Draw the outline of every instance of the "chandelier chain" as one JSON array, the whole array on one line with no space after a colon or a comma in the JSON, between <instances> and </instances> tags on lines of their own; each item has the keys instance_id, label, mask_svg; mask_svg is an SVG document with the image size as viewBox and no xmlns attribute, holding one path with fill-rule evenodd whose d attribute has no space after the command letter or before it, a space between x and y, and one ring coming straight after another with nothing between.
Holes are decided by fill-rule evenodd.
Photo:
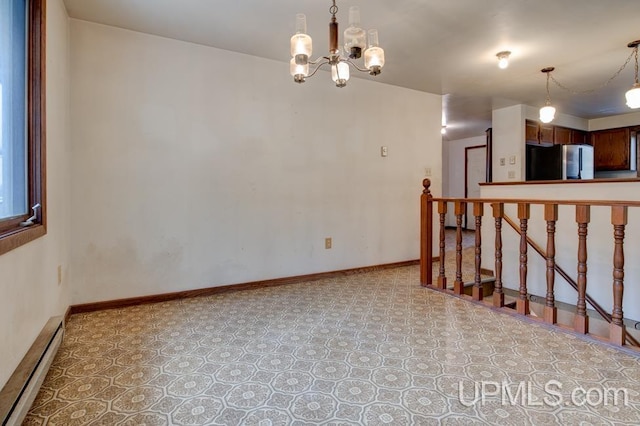
<instances>
[{"instance_id":1,"label":"chandelier chain","mask_svg":"<svg viewBox=\"0 0 640 426\"><path fill-rule=\"evenodd\" d=\"M333 0L333 2L332 6L330 6L329 10L330 14L332 14L334 18L335 16L338 12L338 7L336 4L336 0Z\"/></svg>"},{"instance_id":2,"label":"chandelier chain","mask_svg":"<svg viewBox=\"0 0 640 426\"><path fill-rule=\"evenodd\" d=\"M609 84L616 78L617 78L626 67L634 56L635 55L637 59L637 46L628 57L622 66L606 81L602 84L597 87L592 89L582 90L575 90L571 88L564 85L557 80L549 72L548 74L553 82L560 88L564 90L573 94L589 94L594 92L605 87ZM638 64L636 59L635 72L637 82L638 68Z\"/></svg>"}]
</instances>

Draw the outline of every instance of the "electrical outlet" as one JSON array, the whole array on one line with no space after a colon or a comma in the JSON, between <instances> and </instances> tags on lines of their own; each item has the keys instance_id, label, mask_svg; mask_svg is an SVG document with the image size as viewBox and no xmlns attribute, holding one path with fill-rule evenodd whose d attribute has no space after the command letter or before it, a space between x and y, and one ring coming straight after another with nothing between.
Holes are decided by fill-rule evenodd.
<instances>
[{"instance_id":1,"label":"electrical outlet","mask_svg":"<svg viewBox=\"0 0 640 426\"><path fill-rule=\"evenodd\" d=\"M515 179L515 171L510 170L512 171L508 171L508 178L511 179Z\"/></svg>"},{"instance_id":2,"label":"electrical outlet","mask_svg":"<svg viewBox=\"0 0 640 426\"><path fill-rule=\"evenodd\" d=\"M500 166L505 166L505 158L500 158L499 161Z\"/></svg>"},{"instance_id":3,"label":"electrical outlet","mask_svg":"<svg viewBox=\"0 0 640 426\"><path fill-rule=\"evenodd\" d=\"M57 282L59 286L62 282L62 265L58 265L57 270Z\"/></svg>"},{"instance_id":4,"label":"electrical outlet","mask_svg":"<svg viewBox=\"0 0 640 426\"><path fill-rule=\"evenodd\" d=\"M326 238L325 239L325 249L331 249L332 247L332 238L330 237Z\"/></svg>"},{"instance_id":5,"label":"electrical outlet","mask_svg":"<svg viewBox=\"0 0 640 426\"><path fill-rule=\"evenodd\" d=\"M387 157L388 153L388 147L386 146L381 146L381 156L383 157Z\"/></svg>"},{"instance_id":6,"label":"electrical outlet","mask_svg":"<svg viewBox=\"0 0 640 426\"><path fill-rule=\"evenodd\" d=\"M432 173L432 172L431 168L427 167L426 169L425 167L425 176L427 177L431 177Z\"/></svg>"}]
</instances>

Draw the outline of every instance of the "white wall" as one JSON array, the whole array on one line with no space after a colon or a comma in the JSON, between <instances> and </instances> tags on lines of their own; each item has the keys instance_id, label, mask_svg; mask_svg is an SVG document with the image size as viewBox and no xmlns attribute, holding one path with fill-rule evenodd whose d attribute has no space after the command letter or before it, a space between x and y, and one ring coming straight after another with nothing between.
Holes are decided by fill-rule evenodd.
<instances>
[{"instance_id":1,"label":"white wall","mask_svg":"<svg viewBox=\"0 0 640 426\"><path fill-rule=\"evenodd\" d=\"M634 126L640 125L640 112L633 112L625 114L589 120L589 131L593 131L623 127Z\"/></svg>"},{"instance_id":2,"label":"white wall","mask_svg":"<svg viewBox=\"0 0 640 426\"><path fill-rule=\"evenodd\" d=\"M523 160L525 153L525 148L524 144L525 136L525 128L524 123L526 106L522 105L517 105L493 110L492 115L492 174L493 182L516 181L523 181L525 178L525 169ZM516 164L509 164L509 158L514 155L516 159ZM506 158L506 166L500 166L500 158ZM512 172L513 177L509 178L509 172Z\"/></svg>"},{"instance_id":3,"label":"white wall","mask_svg":"<svg viewBox=\"0 0 640 426\"><path fill-rule=\"evenodd\" d=\"M47 58L46 63L47 153L47 188L48 232L45 236L0 256L1 297L0 304L0 388L4 385L49 318L64 314L69 303L69 287L68 272L70 248L70 155L68 92L69 86L69 35L68 18L62 0L49 0L47 4ZM57 265L63 268L63 284L57 285Z\"/></svg>"},{"instance_id":4,"label":"white wall","mask_svg":"<svg viewBox=\"0 0 640 426\"><path fill-rule=\"evenodd\" d=\"M355 78L345 89L337 89L324 71L300 86L291 81L287 64L72 19L72 176L72 275L74 304L146 295L416 259L419 255L419 198L425 167L432 167L434 196L441 196L441 97ZM333 237L333 250L324 250L324 237ZM389 156L381 158L380 146L388 146Z\"/></svg>"}]
</instances>

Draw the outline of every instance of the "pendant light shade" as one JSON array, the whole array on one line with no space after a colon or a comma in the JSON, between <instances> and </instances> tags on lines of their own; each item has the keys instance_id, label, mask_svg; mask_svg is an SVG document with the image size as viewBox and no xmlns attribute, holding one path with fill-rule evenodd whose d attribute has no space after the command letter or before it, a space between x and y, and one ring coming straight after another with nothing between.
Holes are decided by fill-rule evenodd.
<instances>
[{"instance_id":1,"label":"pendant light shade","mask_svg":"<svg viewBox=\"0 0 640 426\"><path fill-rule=\"evenodd\" d=\"M545 105L547 106L542 107L539 112L539 118L542 123L550 123L555 117L556 108L550 105Z\"/></svg>"}]
</instances>

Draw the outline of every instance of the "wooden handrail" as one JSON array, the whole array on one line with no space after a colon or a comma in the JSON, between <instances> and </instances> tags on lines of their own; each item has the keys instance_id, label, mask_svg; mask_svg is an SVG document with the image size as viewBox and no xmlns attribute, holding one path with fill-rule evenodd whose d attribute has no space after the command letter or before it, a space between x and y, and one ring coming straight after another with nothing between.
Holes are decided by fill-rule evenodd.
<instances>
[{"instance_id":1,"label":"wooden handrail","mask_svg":"<svg viewBox=\"0 0 640 426\"><path fill-rule=\"evenodd\" d=\"M440 198L432 197L433 202L440 201L452 202L459 201L463 201L467 203L479 202L491 204L492 203L502 203L515 204L524 203L532 205L535 204L546 204L569 205L574 206L578 204L582 205L599 206L607 206L605 207L617 206L640 207L640 201L610 200L582 200L578 201L558 200L544 199L546 200L536 199L528 199L504 198L500 199L488 198L462 198L439 197Z\"/></svg>"}]
</instances>

